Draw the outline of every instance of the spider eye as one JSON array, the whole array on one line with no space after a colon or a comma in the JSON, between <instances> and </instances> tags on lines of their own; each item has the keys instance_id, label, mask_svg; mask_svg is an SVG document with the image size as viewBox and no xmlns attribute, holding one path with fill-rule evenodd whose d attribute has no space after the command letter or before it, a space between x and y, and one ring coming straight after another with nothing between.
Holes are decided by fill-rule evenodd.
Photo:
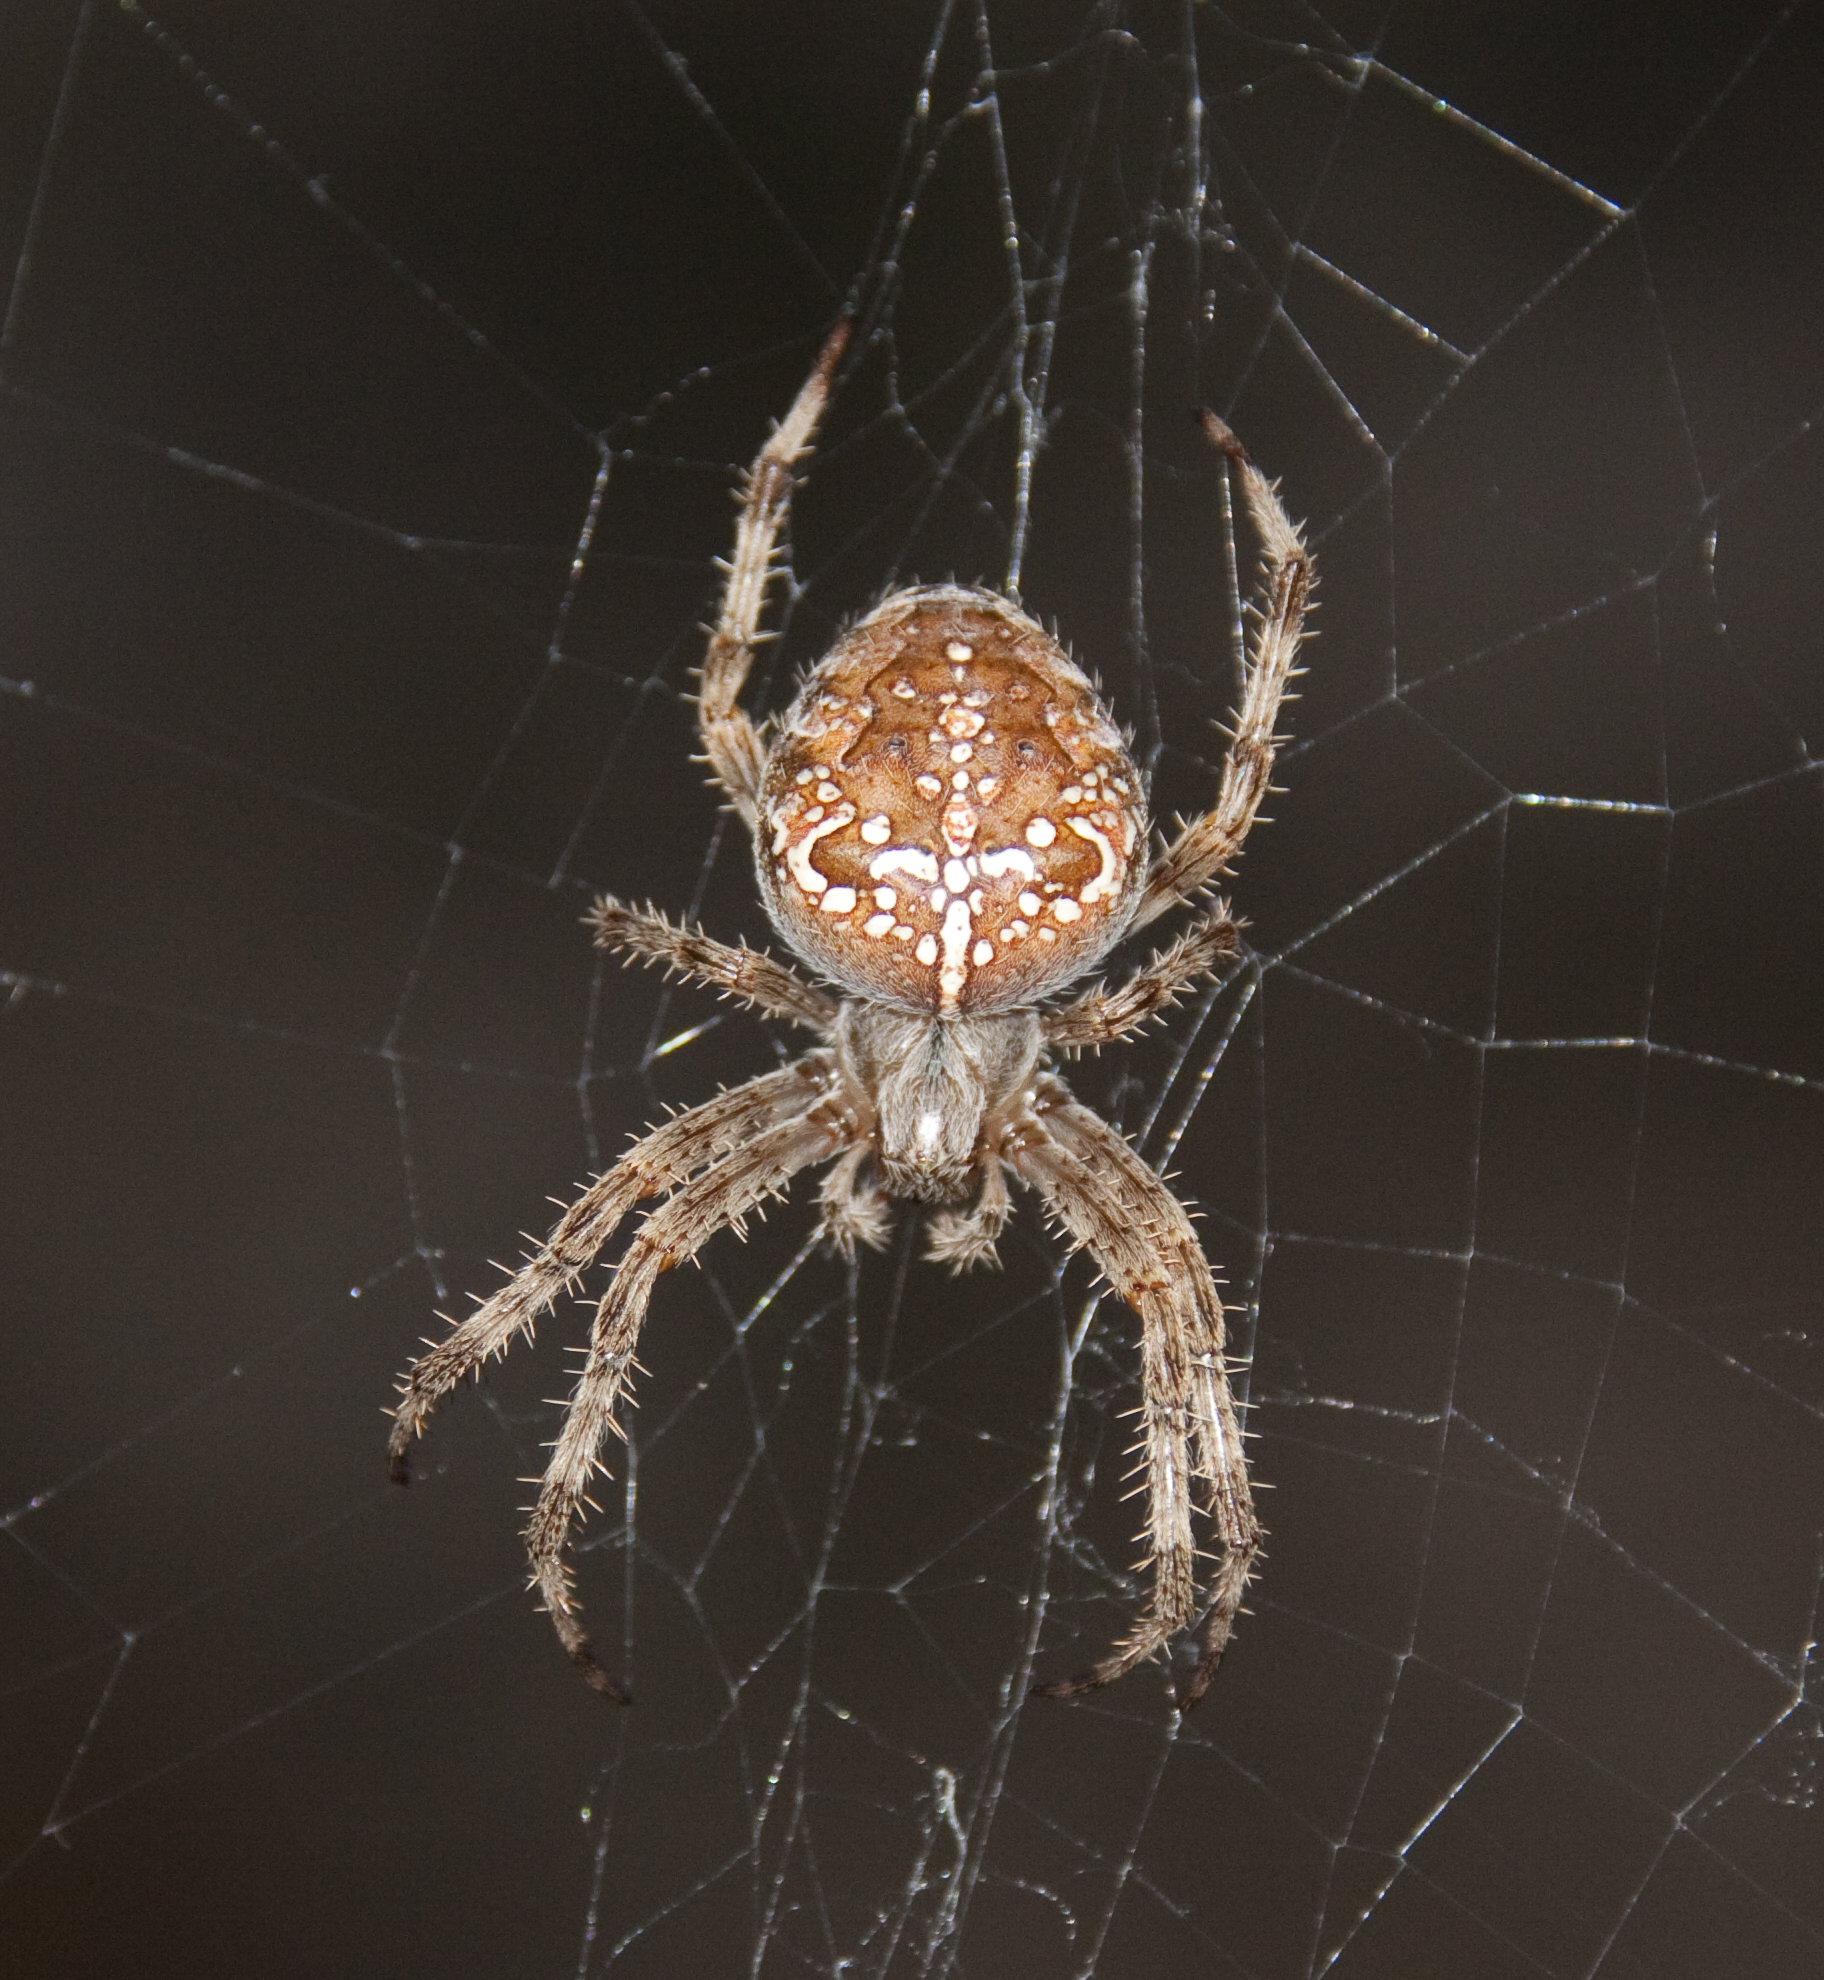
<instances>
[{"instance_id":1,"label":"spider eye","mask_svg":"<svg viewBox=\"0 0 1824 1980\"><path fill-rule=\"evenodd\" d=\"M906 736L902 734L895 734L886 739L885 748L890 755L903 756L907 753L909 746Z\"/></svg>"},{"instance_id":2,"label":"spider eye","mask_svg":"<svg viewBox=\"0 0 1824 1980\"><path fill-rule=\"evenodd\" d=\"M1037 746L1030 738L1021 738L1017 745L1017 753L1024 761L1031 761L1036 759L1039 753Z\"/></svg>"}]
</instances>

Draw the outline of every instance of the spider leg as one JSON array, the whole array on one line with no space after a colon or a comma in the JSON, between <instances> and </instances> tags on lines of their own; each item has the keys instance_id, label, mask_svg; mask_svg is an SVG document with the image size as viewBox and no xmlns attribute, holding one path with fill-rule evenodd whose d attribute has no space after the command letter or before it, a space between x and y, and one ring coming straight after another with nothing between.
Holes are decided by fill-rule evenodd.
<instances>
[{"instance_id":1,"label":"spider leg","mask_svg":"<svg viewBox=\"0 0 1824 1980\"><path fill-rule=\"evenodd\" d=\"M440 1399L488 1357L503 1355L520 1332L530 1332L539 1316L578 1281L635 1201L672 1189L735 1146L812 1106L828 1084L829 1055L814 1052L787 1068L746 1083L662 1124L642 1139L568 1209L548 1237L511 1281L411 1365L403 1381L388 1448L394 1481L410 1482L409 1449Z\"/></svg>"},{"instance_id":2,"label":"spider leg","mask_svg":"<svg viewBox=\"0 0 1824 1980\"><path fill-rule=\"evenodd\" d=\"M1205 1693L1229 1639L1263 1535L1253 1508L1240 1425L1225 1366L1223 1312L1209 1269L1184 1208L1118 1132L1072 1097L1061 1081L1044 1074L1037 1083L1034 1110L1008 1137L1006 1155L1141 1318L1143 1396L1140 1453L1148 1505L1146 1540L1154 1581L1151 1603L1116 1649L1082 1676L1035 1685L1037 1695L1066 1698L1109 1683L1154 1654L1196 1618L1198 1602L1190 1494L1194 1481L1203 1480L1223 1553L1210 1594L1202 1660L1176 1700L1182 1713Z\"/></svg>"},{"instance_id":3,"label":"spider leg","mask_svg":"<svg viewBox=\"0 0 1824 1980\"><path fill-rule=\"evenodd\" d=\"M1206 409L1198 417L1212 443L1225 453L1240 477L1243 498L1263 550L1264 597L1247 661L1241 707L1224 763L1216 806L1187 826L1154 862L1129 931L1145 924L1212 881L1237 855L1267 793L1275 752L1274 728L1292 675L1315 577L1313 560L1300 531L1287 516L1273 485L1265 480L1227 425Z\"/></svg>"},{"instance_id":4,"label":"spider leg","mask_svg":"<svg viewBox=\"0 0 1824 1980\"><path fill-rule=\"evenodd\" d=\"M1041 1016L1042 1036L1047 1044L1071 1051L1097 1047L1131 1035L1197 983L1215 975L1218 964L1238 954L1240 925L1221 900L1141 966L1126 982L1111 992L1097 986L1071 1003Z\"/></svg>"},{"instance_id":5,"label":"spider leg","mask_svg":"<svg viewBox=\"0 0 1824 1980\"><path fill-rule=\"evenodd\" d=\"M838 1003L768 954L718 942L690 924L675 924L656 910L632 908L608 896L599 897L585 920L594 929L596 945L648 962L663 962L668 969L744 1002L768 1015L795 1023L827 1036L835 1023Z\"/></svg>"},{"instance_id":6,"label":"spider leg","mask_svg":"<svg viewBox=\"0 0 1824 1980\"><path fill-rule=\"evenodd\" d=\"M634 1364L634 1353L656 1279L691 1256L720 1228L735 1227L768 1196L779 1192L795 1172L839 1152L853 1135L854 1125L837 1106L819 1103L733 1148L647 1215L623 1257L595 1316L585 1366L575 1386L525 1535L533 1580L567 1654L593 1688L619 1703L628 1695L596 1660L583 1627L564 1550L595 1472L601 1467L601 1446L607 1433L618 1430L614 1411Z\"/></svg>"},{"instance_id":7,"label":"spider leg","mask_svg":"<svg viewBox=\"0 0 1824 1980\"><path fill-rule=\"evenodd\" d=\"M943 1211L930 1219L925 1257L928 1262L948 1264L955 1274L979 1265L998 1266L997 1245L1013 1211L1000 1158L990 1155L983 1164L981 1191L974 1205L966 1211Z\"/></svg>"},{"instance_id":8,"label":"spider leg","mask_svg":"<svg viewBox=\"0 0 1824 1980\"><path fill-rule=\"evenodd\" d=\"M755 822L766 753L759 732L735 703L752 663L768 581L772 575L778 537L791 507L794 463L807 452L829 396L834 371L847 342L850 325L846 316L833 329L793 406L756 457L743 482L734 551L701 674L698 703L699 731L712 774L751 829Z\"/></svg>"}]
</instances>

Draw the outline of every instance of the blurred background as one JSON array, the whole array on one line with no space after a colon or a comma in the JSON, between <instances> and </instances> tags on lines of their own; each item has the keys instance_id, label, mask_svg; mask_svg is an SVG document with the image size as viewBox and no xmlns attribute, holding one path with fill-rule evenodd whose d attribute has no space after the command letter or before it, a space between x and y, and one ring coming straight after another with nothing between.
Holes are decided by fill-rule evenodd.
<instances>
[{"instance_id":1,"label":"blurred background","mask_svg":"<svg viewBox=\"0 0 1824 1980\"><path fill-rule=\"evenodd\" d=\"M1824 1072L1819 620L1824 294L1819 5L1038 4L199 4L26 0L0 24L0 1086L5 1350L0 1525L0 1976L673 1975L1802 1976L1824 1960L1815 1639L1824 1533ZM996 1273L955 1280L920 1262L914 1221L853 1273L813 1249L808 1190L658 1289L631 1434L578 1559L587 1613L638 1703L617 1714L576 1681L525 1589L518 1525L587 1317L572 1309L437 1415L410 1493L386 1483L383 1416L398 1370L645 1124L800 1050L791 1032L594 955L578 918L600 888L762 942L747 848L694 765L690 682L732 527L731 488L846 301L858 318L749 701L762 712L885 585L950 576L1012 588L1101 678L1171 818L1211 799L1255 551L1186 409L1214 405L1309 521L1323 589L1274 800L1232 883L1250 949L1229 980L1070 1077L1193 1200L1231 1302L1270 1551L1215 1691L1181 1724L1157 1670L1072 1707L1024 1697L1119 1634L1137 1593L1126 1469L1135 1327L1025 1207Z\"/></svg>"}]
</instances>

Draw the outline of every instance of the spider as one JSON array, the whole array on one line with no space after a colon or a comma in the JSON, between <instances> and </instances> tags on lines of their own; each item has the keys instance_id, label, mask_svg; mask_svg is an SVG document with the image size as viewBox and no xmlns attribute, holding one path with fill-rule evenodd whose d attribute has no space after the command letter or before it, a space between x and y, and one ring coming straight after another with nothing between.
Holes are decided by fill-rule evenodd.
<instances>
[{"instance_id":1,"label":"spider","mask_svg":"<svg viewBox=\"0 0 1824 1980\"><path fill-rule=\"evenodd\" d=\"M811 1032L817 1042L792 1064L739 1085L654 1128L578 1198L516 1276L410 1366L389 1438L393 1477L408 1481L410 1448L440 1398L575 1288L634 1203L657 1195L596 1307L590 1342L526 1531L532 1581L569 1657L596 1691L625 1704L628 1695L592 1653L565 1554L629 1378L654 1282L811 1166L832 1164L819 1189L823 1234L842 1255L886 1242L892 1199L930 1206L927 1258L959 1269L991 1263L1011 1212L1008 1173L1030 1188L1140 1319L1140 1443L1152 1596L1115 1649L1082 1675L1034 1685L1037 1694L1068 1697L1119 1679L1205 1616L1199 1664L1174 1701L1183 1712L1206 1692L1231 1633L1261 1541L1224 1353L1224 1311L1186 1211L1120 1133L1079 1102L1046 1060L1125 1038L1239 952L1238 922L1206 890L1238 854L1270 783L1276 716L1294 670L1314 569L1300 533L1227 425L1206 409L1201 427L1236 473L1264 560L1240 706L1214 807L1153 851L1144 782L1089 679L1014 601L985 588L943 583L894 591L845 632L809 674L781 725L755 724L736 704L751 665L798 464L808 453L848 337L842 321L742 483L734 552L699 680L698 725L710 775L754 836L757 879L772 926L828 990L772 957L603 896L589 915L597 945L674 971ZM1198 917L1119 985L1068 992L1124 938L1176 907L1200 899ZM1211 1519L1221 1551L1208 1589L1199 1595L1193 1502Z\"/></svg>"}]
</instances>

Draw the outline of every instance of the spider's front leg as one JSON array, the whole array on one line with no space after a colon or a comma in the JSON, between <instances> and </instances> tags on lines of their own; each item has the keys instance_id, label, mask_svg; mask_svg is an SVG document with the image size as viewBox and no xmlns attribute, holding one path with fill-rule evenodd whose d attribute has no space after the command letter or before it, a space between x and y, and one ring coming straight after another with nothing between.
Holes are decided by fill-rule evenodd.
<instances>
[{"instance_id":1,"label":"spider's front leg","mask_svg":"<svg viewBox=\"0 0 1824 1980\"><path fill-rule=\"evenodd\" d=\"M793 406L754 460L743 483L741 512L719 612L701 672L698 705L700 736L712 773L750 829L755 825L766 751L757 728L735 703L751 666L780 533L791 508L794 463L809 450L851 327L845 316L832 331Z\"/></svg>"},{"instance_id":2,"label":"spider's front leg","mask_svg":"<svg viewBox=\"0 0 1824 1980\"><path fill-rule=\"evenodd\" d=\"M1315 578L1314 562L1301 534L1280 503L1275 487L1262 476L1233 432L1210 410L1197 415L1210 441L1226 455L1239 476L1245 505L1262 546L1264 597L1248 656L1241 705L1224 763L1216 806L1190 823L1155 861L1128 932L1138 929L1212 882L1237 856L1267 792L1276 749L1275 725L1295 667Z\"/></svg>"},{"instance_id":3,"label":"spider's front leg","mask_svg":"<svg viewBox=\"0 0 1824 1980\"><path fill-rule=\"evenodd\" d=\"M840 1152L854 1137L856 1126L836 1097L837 1080L827 1071L818 1103L730 1151L646 1216L597 1309L584 1368L576 1383L525 1535L534 1581L565 1651L594 1689L619 1703L628 1702L627 1693L597 1661L582 1625L565 1553L570 1531L587 1503L589 1481L601 1465L601 1446L609 1432L618 1432L615 1411L634 1363L635 1351L656 1278L692 1256L718 1230L739 1225L767 1196L778 1193L797 1171Z\"/></svg>"},{"instance_id":4,"label":"spider's front leg","mask_svg":"<svg viewBox=\"0 0 1824 1980\"><path fill-rule=\"evenodd\" d=\"M815 1053L789 1067L726 1092L651 1131L566 1211L548 1238L509 1282L411 1365L403 1381L388 1450L394 1482L410 1483L410 1449L440 1399L487 1358L504 1354L518 1334L531 1332L537 1319L582 1277L636 1201L672 1189L741 1142L807 1110L826 1090L829 1060Z\"/></svg>"},{"instance_id":5,"label":"spider's front leg","mask_svg":"<svg viewBox=\"0 0 1824 1980\"><path fill-rule=\"evenodd\" d=\"M1154 1585L1151 1603L1116 1651L1079 1677L1035 1685L1038 1695L1068 1697L1110 1683L1159 1651L1196 1619L1198 1600L1190 1486L1202 1479L1223 1552L1210 1593L1202 1659L1176 1697L1179 1711L1188 1711L1207 1690L1233 1628L1263 1536L1253 1505L1238 1415L1227 1376L1222 1304L1184 1208L1116 1130L1074 1099L1060 1080L1046 1074L1037 1083L1035 1109L1008 1140L1008 1159L1100 1266L1115 1291L1136 1311L1142 1322L1142 1462L1148 1506L1146 1538Z\"/></svg>"}]
</instances>

